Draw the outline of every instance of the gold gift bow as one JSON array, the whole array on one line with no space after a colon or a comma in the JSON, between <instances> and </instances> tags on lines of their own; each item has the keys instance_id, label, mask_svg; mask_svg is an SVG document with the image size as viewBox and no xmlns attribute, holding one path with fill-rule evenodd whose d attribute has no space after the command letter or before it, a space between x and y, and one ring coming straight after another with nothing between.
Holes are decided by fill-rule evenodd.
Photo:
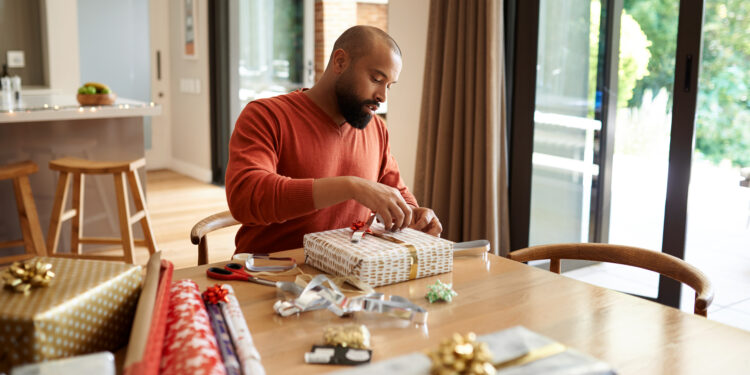
<instances>
[{"instance_id":1,"label":"gold gift bow","mask_svg":"<svg viewBox=\"0 0 750 375\"><path fill-rule=\"evenodd\" d=\"M399 239L379 233L373 232L369 234L381 239L405 246L409 250L410 260L411 265L410 270L409 280L416 279L418 270L418 259L417 250L414 245L408 243Z\"/></svg>"},{"instance_id":2,"label":"gold gift bow","mask_svg":"<svg viewBox=\"0 0 750 375\"><path fill-rule=\"evenodd\" d=\"M26 262L14 262L5 272L2 276L5 286L17 292L27 294L29 293L32 287L43 286L47 286L55 275L51 270L52 264L33 259Z\"/></svg>"},{"instance_id":3,"label":"gold gift bow","mask_svg":"<svg viewBox=\"0 0 750 375\"><path fill-rule=\"evenodd\" d=\"M431 374L455 374L488 375L493 374L498 370L515 366L519 366L555 355L563 352L568 349L562 344L555 342L529 351L514 358L499 362L492 362L490 352L485 343L476 341L476 335L471 331L465 337L455 333L452 338L444 340L437 349L426 353L432 361Z\"/></svg>"}]
</instances>

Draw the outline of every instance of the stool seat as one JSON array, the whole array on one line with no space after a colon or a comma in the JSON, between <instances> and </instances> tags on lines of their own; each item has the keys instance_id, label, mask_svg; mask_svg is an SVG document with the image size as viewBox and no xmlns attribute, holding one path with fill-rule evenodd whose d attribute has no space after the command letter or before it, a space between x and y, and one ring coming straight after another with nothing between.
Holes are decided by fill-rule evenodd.
<instances>
[{"instance_id":1,"label":"stool seat","mask_svg":"<svg viewBox=\"0 0 750 375\"><path fill-rule=\"evenodd\" d=\"M150 255L157 251L137 169L145 166L145 158L127 161L94 161L70 157L65 157L50 161L49 168L60 172L54 202L47 242L47 256L103 260L120 260L132 264L135 260L133 246L147 246ZM83 223L84 177L88 174L111 174L114 178L115 189L121 238L95 237L83 237ZM81 252L81 244L121 244L123 248L123 256L85 254ZM57 253L58 242L62 223L72 219L70 253ZM144 240L134 240L131 225L140 223L144 236ZM72 176L73 184L72 207L69 211L64 209L68 194L68 186ZM126 185L132 195L136 211L131 215Z\"/></svg>"},{"instance_id":2,"label":"stool seat","mask_svg":"<svg viewBox=\"0 0 750 375\"><path fill-rule=\"evenodd\" d=\"M49 168L53 170L71 173L98 174L104 174L121 173L134 171L141 167L145 166L145 158L128 161L94 161L72 157L65 157L50 161Z\"/></svg>"},{"instance_id":3,"label":"stool seat","mask_svg":"<svg viewBox=\"0 0 750 375\"><path fill-rule=\"evenodd\" d=\"M38 217L37 211L32 192L28 175L38 172L38 167L33 161L26 161L0 166L0 180L5 180L12 179L16 199L16 203L23 240L8 241L0 242L0 248L19 246L23 245L27 254L0 256L0 263L8 263L20 260L24 260L37 256L44 256L46 252L46 248Z\"/></svg>"},{"instance_id":4,"label":"stool seat","mask_svg":"<svg viewBox=\"0 0 750 375\"><path fill-rule=\"evenodd\" d=\"M4 180L16 178L20 176L33 174L37 172L38 168L37 164L32 161L24 161L22 162L14 163L2 166L0 166L0 180Z\"/></svg>"}]
</instances>

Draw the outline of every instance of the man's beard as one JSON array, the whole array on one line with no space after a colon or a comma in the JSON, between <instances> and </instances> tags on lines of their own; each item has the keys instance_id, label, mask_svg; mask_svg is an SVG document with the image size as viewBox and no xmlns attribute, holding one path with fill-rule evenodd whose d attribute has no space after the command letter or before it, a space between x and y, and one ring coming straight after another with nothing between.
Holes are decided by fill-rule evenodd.
<instances>
[{"instance_id":1,"label":"man's beard","mask_svg":"<svg viewBox=\"0 0 750 375\"><path fill-rule=\"evenodd\" d=\"M339 110L347 122L353 127L359 129L364 129L369 123L372 117L369 111L364 110L364 105L372 105L379 106L379 102L372 100L361 100L351 91L354 86L349 80L343 76L335 83L335 93Z\"/></svg>"}]
</instances>

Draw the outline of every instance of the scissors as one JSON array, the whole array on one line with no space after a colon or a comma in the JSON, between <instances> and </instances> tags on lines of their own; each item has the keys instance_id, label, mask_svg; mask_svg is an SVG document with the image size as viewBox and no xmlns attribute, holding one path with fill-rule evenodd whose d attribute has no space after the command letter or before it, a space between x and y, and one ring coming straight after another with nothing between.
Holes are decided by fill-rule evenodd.
<instances>
[{"instance_id":1,"label":"scissors","mask_svg":"<svg viewBox=\"0 0 750 375\"><path fill-rule=\"evenodd\" d=\"M276 287L276 282L269 280L256 277L250 274L245 271L243 265L236 263L229 263L224 266L224 268L212 267L208 268L206 272L209 278L223 280L236 280L247 281L268 286Z\"/></svg>"},{"instance_id":2,"label":"scissors","mask_svg":"<svg viewBox=\"0 0 750 375\"><path fill-rule=\"evenodd\" d=\"M232 258L234 260L245 261L245 268L250 271L261 272L274 272L290 270L297 266L294 258L290 257L272 257L268 254L239 253L240 254L234 254ZM284 261L288 263L286 264L269 266L256 266L253 262L257 259L261 260L280 261Z\"/></svg>"}]
</instances>

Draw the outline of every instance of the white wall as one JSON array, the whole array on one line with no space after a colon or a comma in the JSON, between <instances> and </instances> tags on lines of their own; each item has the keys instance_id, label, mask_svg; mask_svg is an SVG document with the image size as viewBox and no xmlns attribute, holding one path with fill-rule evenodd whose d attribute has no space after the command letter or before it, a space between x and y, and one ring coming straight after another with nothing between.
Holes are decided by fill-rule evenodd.
<instances>
[{"instance_id":1,"label":"white wall","mask_svg":"<svg viewBox=\"0 0 750 375\"><path fill-rule=\"evenodd\" d=\"M402 51L403 67L397 84L393 85L389 93L387 121L389 130L392 153L398 162L401 173L408 188L413 189L414 181L417 142L421 105L426 48L429 5L429 0L389 0L388 26L389 34L396 40Z\"/></svg>"},{"instance_id":2,"label":"white wall","mask_svg":"<svg viewBox=\"0 0 750 375\"><path fill-rule=\"evenodd\" d=\"M80 57L80 83L93 81L105 83L120 97L147 102L151 101L149 30L149 0L78 0L78 29ZM151 148L151 117L147 115L144 119L144 137L146 150Z\"/></svg>"},{"instance_id":3,"label":"white wall","mask_svg":"<svg viewBox=\"0 0 750 375\"><path fill-rule=\"evenodd\" d=\"M80 83L79 66L79 50L77 0L45 0L44 5L44 16L46 22L43 26L46 37L43 48L47 53L45 63L45 69L48 74L48 81L49 87L52 91L66 94L75 93Z\"/></svg>"},{"instance_id":4,"label":"white wall","mask_svg":"<svg viewBox=\"0 0 750 375\"><path fill-rule=\"evenodd\" d=\"M185 59L183 52L183 16L182 0L170 0L169 24L170 56L169 64L171 84L171 134L172 156L171 168L178 172L205 182L211 181L210 111L209 80L208 17L208 0L198 0L198 10L195 16L195 28L197 44L197 59ZM186 93L180 91L182 79L188 79L199 83L199 93Z\"/></svg>"}]
</instances>

